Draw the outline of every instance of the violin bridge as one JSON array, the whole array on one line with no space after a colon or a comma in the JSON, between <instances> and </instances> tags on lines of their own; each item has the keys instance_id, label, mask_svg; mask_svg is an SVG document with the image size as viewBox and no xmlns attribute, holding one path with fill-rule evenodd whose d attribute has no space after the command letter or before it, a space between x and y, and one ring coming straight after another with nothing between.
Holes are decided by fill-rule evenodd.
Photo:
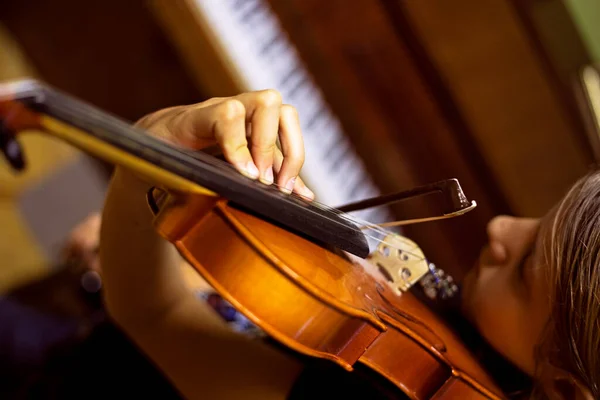
<instances>
[{"instance_id":1,"label":"violin bridge","mask_svg":"<svg viewBox=\"0 0 600 400\"><path fill-rule=\"evenodd\" d=\"M418 245L409 239L405 237L395 234L390 234L383 239L375 251L368 256L367 260L377 267L397 293L400 294L407 291L429 273L429 266L424 254Z\"/></svg>"}]
</instances>

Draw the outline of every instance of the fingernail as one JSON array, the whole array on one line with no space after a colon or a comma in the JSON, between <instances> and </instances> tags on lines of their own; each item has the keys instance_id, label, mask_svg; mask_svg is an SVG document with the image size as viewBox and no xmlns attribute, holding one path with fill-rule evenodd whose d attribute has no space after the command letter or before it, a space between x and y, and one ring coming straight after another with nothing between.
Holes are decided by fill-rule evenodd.
<instances>
[{"instance_id":1,"label":"fingernail","mask_svg":"<svg viewBox=\"0 0 600 400\"><path fill-rule=\"evenodd\" d=\"M311 199L314 199L315 195L308 187L304 186L301 189L302 195Z\"/></svg>"},{"instance_id":2,"label":"fingernail","mask_svg":"<svg viewBox=\"0 0 600 400\"><path fill-rule=\"evenodd\" d=\"M249 177L254 179L258 178L259 174L258 168L255 165L252 161L249 161L243 169L247 173Z\"/></svg>"},{"instance_id":3,"label":"fingernail","mask_svg":"<svg viewBox=\"0 0 600 400\"><path fill-rule=\"evenodd\" d=\"M265 171L263 176L261 179L262 182L269 185L274 183L274 175L272 166Z\"/></svg>"},{"instance_id":4,"label":"fingernail","mask_svg":"<svg viewBox=\"0 0 600 400\"><path fill-rule=\"evenodd\" d=\"M296 177L294 177L290 179L282 190L283 191L289 194L290 193L293 191L296 179Z\"/></svg>"}]
</instances>

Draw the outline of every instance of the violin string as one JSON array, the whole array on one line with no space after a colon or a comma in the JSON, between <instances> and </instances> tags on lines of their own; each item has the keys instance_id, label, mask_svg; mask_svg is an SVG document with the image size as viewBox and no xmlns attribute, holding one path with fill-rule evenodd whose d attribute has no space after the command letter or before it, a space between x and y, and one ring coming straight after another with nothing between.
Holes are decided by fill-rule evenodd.
<instances>
[{"instance_id":1,"label":"violin string","mask_svg":"<svg viewBox=\"0 0 600 400\"><path fill-rule=\"evenodd\" d=\"M377 225L344 212L319 202L311 201L316 207L326 211L331 212L352 223L363 227L363 229L359 228L354 230L362 233L367 237L375 241L375 242L383 244L396 249L398 246L385 240L386 237L395 233L391 231L382 228ZM421 260L423 259L423 257L408 250L402 248L402 252ZM373 236L372 234L365 233L365 229L368 232L374 232L378 234L382 237Z\"/></svg>"},{"instance_id":2,"label":"violin string","mask_svg":"<svg viewBox=\"0 0 600 400\"><path fill-rule=\"evenodd\" d=\"M312 200L307 197L296 192L292 191L289 195L300 199L306 203L312 205L316 208L335 214L352 223L385 236L392 234L392 232L366 220L362 220L356 217L342 211L326 205L315 200ZM209 163L222 167L224 166L239 173L235 167L231 163L215 158ZM289 191L282 186L274 182L268 185L255 179L251 181L260 186L271 186L283 192L289 193ZM384 241L375 237L365 234L365 236L369 237L378 242L384 242ZM335 223L340 223L330 218L324 217ZM353 229L358 232L362 232L364 229ZM203 160L204 162L208 162L208 160Z\"/></svg>"},{"instance_id":3,"label":"violin string","mask_svg":"<svg viewBox=\"0 0 600 400\"><path fill-rule=\"evenodd\" d=\"M311 199L294 191L291 192L280 185L274 182L268 185L257 180L249 178L253 184L257 184L261 187L268 186L275 188L293 197L324 211L337 215L341 218L355 225L361 226L359 228L349 227L351 229L362 234L366 237L377 243L386 245L386 246L400 250L404 253L413 257L419 260L423 260L424 256L415 253L405 249L399 249L396 245L385 240L384 238L391 235L395 233L383 228L375 224L359 218L332 207ZM212 162L219 164L237 172L235 167L229 163L215 158ZM342 225L340 222L324 215L323 217L336 224ZM364 229L379 234L383 238L374 236L371 234L365 233Z\"/></svg>"},{"instance_id":4,"label":"violin string","mask_svg":"<svg viewBox=\"0 0 600 400\"><path fill-rule=\"evenodd\" d=\"M289 195L300 199L312 205L321 210L333 213L354 224L361 226L370 231L373 231L383 236L384 238L394 233L386 229L380 227L376 224L361 219L357 217L341 211L330 206L328 206L315 200L311 200L307 197L296 192L289 193ZM360 233L378 243L386 245L393 248L397 248L397 246L381 238L365 233L363 229L350 228ZM402 252L412 256L423 261L424 257L402 248ZM275 183L271 184L271 185L281 190L283 187ZM335 223L340 223L329 218L325 217Z\"/></svg>"}]
</instances>

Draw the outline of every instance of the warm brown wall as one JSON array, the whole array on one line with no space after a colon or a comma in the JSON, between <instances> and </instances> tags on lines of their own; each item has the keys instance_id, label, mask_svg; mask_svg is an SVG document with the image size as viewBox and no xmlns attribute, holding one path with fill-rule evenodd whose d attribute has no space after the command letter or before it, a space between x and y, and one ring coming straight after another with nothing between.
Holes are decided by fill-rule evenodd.
<instances>
[{"instance_id":1,"label":"warm brown wall","mask_svg":"<svg viewBox=\"0 0 600 400\"><path fill-rule=\"evenodd\" d=\"M147 113L163 107L200 101L202 97L186 73L174 51L142 0L82 0L21 0L0 3L0 19L19 43L44 80L72 94L79 96L101 108L133 121Z\"/></svg>"},{"instance_id":2,"label":"warm brown wall","mask_svg":"<svg viewBox=\"0 0 600 400\"><path fill-rule=\"evenodd\" d=\"M85 1L63 0L22 0L0 2L0 80L20 78L27 76L38 78L126 119L133 120L147 113L163 107L199 101L203 97L190 80L160 28L147 10L145 1L95 0ZM79 177L93 171L84 170L79 163L83 154L70 146L41 134L28 135L20 138L28 160L28 168L23 174L15 175L0 159L0 219L3 223L0 229L0 257L2 264L0 271L0 292L49 273L53 260L49 259L41 233L46 239L54 233L56 243L69 232L69 227L99 203L98 193L79 193L89 187L77 181L63 182L78 174L68 174L73 169L80 171ZM84 201L46 218L43 213L51 203L64 196L69 199L79 194L87 194ZM64 185L55 189L46 186L57 181ZM89 176L99 185L97 176ZM23 209L26 202L29 208Z\"/></svg>"},{"instance_id":3,"label":"warm brown wall","mask_svg":"<svg viewBox=\"0 0 600 400\"><path fill-rule=\"evenodd\" d=\"M485 240L485 224L494 214L507 212L518 215L541 216L558 200L571 183L585 172L592 160L580 119L566 95L564 81L565 67L577 65L580 52L549 52L541 44L545 38L529 26L514 2L502 0L472 0L409 2L398 0L363 1L269 0L337 113L384 191L396 190L404 185L457 176L468 196L480 203L476 211L459 219L405 228L405 232L422 246L429 257L460 276ZM402 205L397 208L399 215L412 208ZM554 65L557 54L562 54L561 65Z\"/></svg>"},{"instance_id":4,"label":"warm brown wall","mask_svg":"<svg viewBox=\"0 0 600 400\"><path fill-rule=\"evenodd\" d=\"M519 215L540 216L557 201L569 185L586 170L590 161L589 150L581 147L581 133L571 119L542 61L510 2L503 0L464 0L449 2L442 0L405 3L405 9L424 45L450 89L464 117L470 126L475 140L514 212Z\"/></svg>"}]
</instances>

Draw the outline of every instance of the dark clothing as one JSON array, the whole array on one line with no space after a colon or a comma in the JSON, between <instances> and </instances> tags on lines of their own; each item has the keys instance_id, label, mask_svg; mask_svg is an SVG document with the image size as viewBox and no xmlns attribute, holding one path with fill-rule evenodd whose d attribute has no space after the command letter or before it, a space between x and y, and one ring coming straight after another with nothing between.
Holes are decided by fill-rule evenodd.
<instances>
[{"instance_id":1,"label":"dark clothing","mask_svg":"<svg viewBox=\"0 0 600 400\"><path fill-rule=\"evenodd\" d=\"M82 338L80 334L82 319L56 316L19 303L10 298L0 298L0 399L85 399L138 398L181 399L180 395L154 364L116 327L105 317L101 307L96 309L99 318L90 334ZM265 341L302 360L306 366L289 394L289 400L338 398L380 400L407 399L398 389L366 367L358 364L355 371L348 372L332 362L298 355L261 334L218 296L202 294L201 298L213 306L234 329Z\"/></svg>"},{"instance_id":2,"label":"dark clothing","mask_svg":"<svg viewBox=\"0 0 600 400\"><path fill-rule=\"evenodd\" d=\"M35 377L41 374L47 364L51 360L53 350L76 338L79 325L76 319L51 315L39 311L34 308L24 305L11 297L0 297L0 397L5 398L9 394L19 390Z\"/></svg>"},{"instance_id":3,"label":"dark clothing","mask_svg":"<svg viewBox=\"0 0 600 400\"><path fill-rule=\"evenodd\" d=\"M0 371L5 372L9 369L15 369L42 366L47 360L48 350L75 336L78 328L78 320L46 314L35 309L24 305L10 297L0 297Z\"/></svg>"},{"instance_id":4,"label":"dark clothing","mask_svg":"<svg viewBox=\"0 0 600 400\"><path fill-rule=\"evenodd\" d=\"M409 399L400 390L365 367L357 365L352 373L329 361L307 361L307 366L297 380L288 397L289 400L308 400L352 399L369 400L400 400Z\"/></svg>"},{"instance_id":5,"label":"dark clothing","mask_svg":"<svg viewBox=\"0 0 600 400\"><path fill-rule=\"evenodd\" d=\"M58 317L22 305L10 298L2 298L0 305L0 399L86 399L137 398L182 399L178 392L154 365L123 333L108 320L99 323L84 340L76 340L80 321L74 318ZM372 390L372 384L359 373L348 373L333 363L307 359L307 367L298 380L289 396L290 400L336 398L389 399L395 397L376 397Z\"/></svg>"},{"instance_id":6,"label":"dark clothing","mask_svg":"<svg viewBox=\"0 0 600 400\"><path fill-rule=\"evenodd\" d=\"M88 400L122 398L155 398L169 400L182 398L171 384L162 374L137 348L119 329L109 322L105 322L96 328L86 340L79 345L64 351L49 362L43 376L28 389L30 398L51 399L84 399Z\"/></svg>"}]
</instances>

